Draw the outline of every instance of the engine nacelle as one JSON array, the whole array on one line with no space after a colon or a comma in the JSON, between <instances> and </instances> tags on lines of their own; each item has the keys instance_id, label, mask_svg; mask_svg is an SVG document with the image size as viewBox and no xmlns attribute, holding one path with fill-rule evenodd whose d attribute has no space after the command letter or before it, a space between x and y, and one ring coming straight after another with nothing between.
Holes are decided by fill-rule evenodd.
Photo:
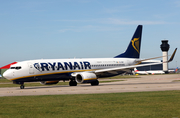
<instances>
[{"instance_id":1,"label":"engine nacelle","mask_svg":"<svg viewBox=\"0 0 180 118\"><path fill-rule=\"evenodd\" d=\"M41 81L40 83L44 85L49 85L56 84L60 81L58 80L56 81Z\"/></svg>"},{"instance_id":2,"label":"engine nacelle","mask_svg":"<svg viewBox=\"0 0 180 118\"><path fill-rule=\"evenodd\" d=\"M76 82L79 83L90 83L97 80L97 76L93 73L89 73L86 72L82 73L78 73L75 78Z\"/></svg>"}]
</instances>

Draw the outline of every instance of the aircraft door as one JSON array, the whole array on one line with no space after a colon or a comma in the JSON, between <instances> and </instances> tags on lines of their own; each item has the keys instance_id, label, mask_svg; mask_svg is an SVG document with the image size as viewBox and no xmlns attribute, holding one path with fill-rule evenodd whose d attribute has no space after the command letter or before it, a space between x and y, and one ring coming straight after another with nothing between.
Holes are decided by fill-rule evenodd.
<instances>
[{"instance_id":1,"label":"aircraft door","mask_svg":"<svg viewBox=\"0 0 180 118\"><path fill-rule=\"evenodd\" d=\"M13 77L15 76L15 72L14 69L12 73Z\"/></svg>"},{"instance_id":2,"label":"aircraft door","mask_svg":"<svg viewBox=\"0 0 180 118\"><path fill-rule=\"evenodd\" d=\"M30 61L28 64L29 70L29 74L34 74L34 70L33 65Z\"/></svg>"}]
</instances>

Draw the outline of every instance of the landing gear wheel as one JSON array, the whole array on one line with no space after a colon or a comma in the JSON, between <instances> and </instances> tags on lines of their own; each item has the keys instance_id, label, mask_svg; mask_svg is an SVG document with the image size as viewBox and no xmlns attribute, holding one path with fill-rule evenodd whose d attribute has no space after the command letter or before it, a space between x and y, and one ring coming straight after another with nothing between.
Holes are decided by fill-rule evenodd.
<instances>
[{"instance_id":1,"label":"landing gear wheel","mask_svg":"<svg viewBox=\"0 0 180 118\"><path fill-rule=\"evenodd\" d=\"M21 84L20 89L24 89L24 85L22 85Z\"/></svg>"},{"instance_id":2,"label":"landing gear wheel","mask_svg":"<svg viewBox=\"0 0 180 118\"><path fill-rule=\"evenodd\" d=\"M73 80L72 79L69 83L69 86L77 86L77 82Z\"/></svg>"},{"instance_id":3,"label":"landing gear wheel","mask_svg":"<svg viewBox=\"0 0 180 118\"><path fill-rule=\"evenodd\" d=\"M99 81L97 80L93 82L92 81L91 86L94 86L99 85Z\"/></svg>"}]
</instances>

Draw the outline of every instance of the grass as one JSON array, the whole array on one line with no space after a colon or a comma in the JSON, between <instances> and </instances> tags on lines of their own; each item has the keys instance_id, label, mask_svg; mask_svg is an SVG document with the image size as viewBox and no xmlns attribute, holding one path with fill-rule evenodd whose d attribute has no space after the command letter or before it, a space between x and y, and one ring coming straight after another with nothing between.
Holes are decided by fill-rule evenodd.
<instances>
[{"instance_id":1,"label":"grass","mask_svg":"<svg viewBox=\"0 0 180 118\"><path fill-rule=\"evenodd\" d=\"M13 82L7 79L0 79L0 83L7 83L10 82L8 83Z\"/></svg>"},{"instance_id":2,"label":"grass","mask_svg":"<svg viewBox=\"0 0 180 118\"><path fill-rule=\"evenodd\" d=\"M69 82L59 82L58 84L48 85L43 85L39 83L41 82L29 83L28 82L24 84L26 86L24 87L31 86L49 86L62 85L69 85ZM21 85L17 84L13 84L12 82L10 83L0 84L0 88L5 87L18 87Z\"/></svg>"},{"instance_id":3,"label":"grass","mask_svg":"<svg viewBox=\"0 0 180 118\"><path fill-rule=\"evenodd\" d=\"M53 117L56 118L62 117L60 118L85 118L83 117L90 118L173 118L180 117L180 111L179 107L180 101L180 91L165 91L161 92L149 92L127 93L118 93L104 94L70 95L63 95L41 96L27 96L5 97L0 97L1 104L0 107L0 117L4 118L8 117L19 118L29 117L38 118L42 117L45 118Z\"/></svg>"}]
</instances>

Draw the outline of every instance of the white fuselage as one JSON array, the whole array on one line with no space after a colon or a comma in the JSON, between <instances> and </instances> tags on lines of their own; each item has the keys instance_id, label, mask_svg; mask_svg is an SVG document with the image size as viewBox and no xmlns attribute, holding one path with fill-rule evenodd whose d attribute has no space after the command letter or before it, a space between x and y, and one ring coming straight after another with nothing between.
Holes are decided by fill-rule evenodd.
<instances>
[{"instance_id":1,"label":"white fuselage","mask_svg":"<svg viewBox=\"0 0 180 118\"><path fill-rule=\"evenodd\" d=\"M10 69L9 69L2 75L6 78L10 80L17 81L41 81L60 80L65 80L70 78L72 73L92 71L101 69L105 69L119 67L128 66L136 64L135 61L138 59L122 58L94 58L90 59L86 58L88 59L50 59L32 60L19 62L16 64L12 65ZM107 75L108 77L107 73L105 76Z\"/></svg>"}]
</instances>

